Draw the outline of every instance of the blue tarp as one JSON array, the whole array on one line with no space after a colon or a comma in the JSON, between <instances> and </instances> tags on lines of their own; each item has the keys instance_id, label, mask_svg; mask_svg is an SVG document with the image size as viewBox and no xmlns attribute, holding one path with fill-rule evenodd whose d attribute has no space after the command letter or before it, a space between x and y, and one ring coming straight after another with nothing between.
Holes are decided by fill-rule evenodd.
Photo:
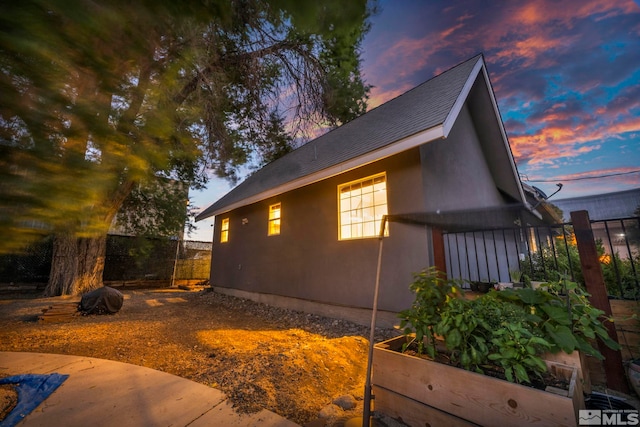
<instances>
[{"instance_id":1,"label":"blue tarp","mask_svg":"<svg viewBox=\"0 0 640 427\"><path fill-rule=\"evenodd\" d=\"M8 377L0 378L0 384L10 384L14 386L18 394L18 401L16 407L0 423L0 427L12 427L16 425L21 421L32 411L52 394L69 376L56 373L51 374L27 374Z\"/></svg>"}]
</instances>

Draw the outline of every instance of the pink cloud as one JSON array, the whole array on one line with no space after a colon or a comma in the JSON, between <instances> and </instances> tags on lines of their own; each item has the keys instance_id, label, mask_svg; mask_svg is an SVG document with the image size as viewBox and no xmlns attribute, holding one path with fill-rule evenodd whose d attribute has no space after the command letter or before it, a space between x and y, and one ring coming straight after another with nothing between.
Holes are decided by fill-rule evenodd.
<instances>
[{"instance_id":1,"label":"pink cloud","mask_svg":"<svg viewBox=\"0 0 640 427\"><path fill-rule=\"evenodd\" d=\"M524 105L548 97L552 88L558 99L571 91L587 96L585 91L594 87L598 80L577 78L568 83L574 87L556 89L549 84L566 85L561 79L568 67L581 65L562 61L575 60L579 53L600 46L601 38L585 32L584 28L600 20L620 15L638 13L638 5L630 0L576 0L559 3L554 0L532 0L521 3L509 2L490 8L477 7L470 2L467 9L451 7L440 11L442 19L431 19L421 35L404 36L383 48L373 63L367 67L367 74L376 78L367 80L375 85L368 103L371 108L391 99L419 83L411 79L428 68L435 75L454 64L443 60L461 60L482 50L487 56L492 84L500 101L510 106L511 110L536 111L540 107ZM517 133L509 137L516 161L523 162L533 169L559 165L562 159L575 159L586 153L604 152L607 147L607 140L640 131L640 117L633 117L628 108L636 103L636 92L629 91L624 99L616 99L616 103L598 108L574 100L573 104L556 103L539 116L531 114L528 120L520 120L526 127L506 129ZM550 83L551 75L557 75L558 80ZM575 99L583 99L576 94Z\"/></svg>"},{"instance_id":2,"label":"pink cloud","mask_svg":"<svg viewBox=\"0 0 640 427\"><path fill-rule=\"evenodd\" d=\"M611 133L600 128L589 129L580 125L573 127L545 126L533 135L523 135L511 137L510 142L514 156L517 162L526 159L529 165L548 164L560 158L576 157L582 154L598 150L602 147L601 143L595 144L593 143L610 137Z\"/></svg>"},{"instance_id":3,"label":"pink cloud","mask_svg":"<svg viewBox=\"0 0 640 427\"><path fill-rule=\"evenodd\" d=\"M624 134L633 136L635 132L640 132L640 117L627 112L623 115L617 110L607 115L605 110L601 110L599 114L594 115L583 111L573 111L563 103L556 103L549 108L536 120L540 128L536 130L530 129L529 134L521 128L519 133L509 138L512 151L517 162L526 161L529 167L534 168L555 163L562 158L574 158L586 153L597 151L605 147L607 140L625 138Z\"/></svg>"},{"instance_id":4,"label":"pink cloud","mask_svg":"<svg viewBox=\"0 0 640 427\"><path fill-rule=\"evenodd\" d=\"M603 2L599 1L579 2L575 15L581 18L598 14L603 14L595 19L600 20L624 14L637 12L639 7L633 0L620 0L616 1L611 1ZM567 7L564 12L570 12Z\"/></svg>"},{"instance_id":5,"label":"pink cloud","mask_svg":"<svg viewBox=\"0 0 640 427\"><path fill-rule=\"evenodd\" d=\"M377 56L376 63L367 68L368 74L377 77L372 81L377 85L386 86L384 75L389 76L388 70L392 66L396 78L403 78L423 69L431 57L439 53L447 52L460 54L473 46L473 53L477 52L478 47L485 52L491 52L490 62L501 63L502 67L517 63L519 69L533 66L538 69L558 64L548 56L548 52L553 49L560 53L570 50L576 41L576 35L568 35L567 29L574 27L579 20L590 18L600 19L639 11L637 6L632 0L613 0L605 2L598 0L580 0L559 4L554 0L531 0L523 4L512 2L505 6L490 10L480 9L474 12L465 11L444 29L433 28L422 37L403 37L385 49ZM501 75L491 75L495 82L500 81ZM442 11L443 18L452 12L446 9Z\"/></svg>"},{"instance_id":6,"label":"pink cloud","mask_svg":"<svg viewBox=\"0 0 640 427\"><path fill-rule=\"evenodd\" d=\"M582 195L607 193L619 191L626 188L637 188L640 184L640 173L637 173L638 168L630 167L616 167L614 168L606 168L591 170L587 172L580 172L556 175L551 179L546 176L537 174L528 174L525 180L537 185L542 181L546 182L551 181L563 182L564 186L562 192L556 198L573 197Z\"/></svg>"},{"instance_id":7,"label":"pink cloud","mask_svg":"<svg viewBox=\"0 0 640 427\"><path fill-rule=\"evenodd\" d=\"M577 20L596 15L601 15L595 19L605 19L623 14L637 12L639 7L631 0L612 0L604 2L599 0L565 2L561 4L553 0L539 0L535 1L530 1L523 5L518 9L516 5L512 14L515 22L519 22L526 25L539 25L544 24L552 20L560 20L564 26L570 27Z\"/></svg>"},{"instance_id":8,"label":"pink cloud","mask_svg":"<svg viewBox=\"0 0 640 427\"><path fill-rule=\"evenodd\" d=\"M397 89L384 91L380 88L376 87L371 90L370 96L368 102L368 109L372 109L410 90L413 86L409 84L405 84L405 85Z\"/></svg>"},{"instance_id":9,"label":"pink cloud","mask_svg":"<svg viewBox=\"0 0 640 427\"><path fill-rule=\"evenodd\" d=\"M482 33L480 40L483 51L492 53L492 58L504 66L517 63L519 68L532 67L539 69L558 64L546 54L551 50L562 52L569 51L576 41L576 35L569 35L568 29L573 28L579 20L592 18L597 20L638 11L638 6L629 0L615 0L604 2L598 0L565 2L560 5L554 0L533 0L522 4L512 3L500 13L484 14L479 17L484 24L476 31L471 31L474 37ZM477 25L479 18L472 24ZM499 81L500 75L495 80Z\"/></svg>"},{"instance_id":10,"label":"pink cloud","mask_svg":"<svg viewBox=\"0 0 640 427\"><path fill-rule=\"evenodd\" d=\"M591 179L579 181L563 181L564 186L561 192L551 200L552 203L554 199L559 199L592 195L597 194L606 194L628 189L638 188L640 184L640 179L636 178L635 180L620 180L619 177L610 177L612 178L598 179Z\"/></svg>"},{"instance_id":11,"label":"pink cloud","mask_svg":"<svg viewBox=\"0 0 640 427\"><path fill-rule=\"evenodd\" d=\"M393 80L400 78L405 77L423 69L428 59L436 50L433 44L429 41L430 37L425 37L420 39L402 38L397 41L379 55L373 67L382 68L385 73L384 76L386 80L392 79ZM387 72L389 66L393 66L394 72L390 76Z\"/></svg>"},{"instance_id":12,"label":"pink cloud","mask_svg":"<svg viewBox=\"0 0 640 427\"><path fill-rule=\"evenodd\" d=\"M558 49L562 50L565 46L570 45L572 40L568 37L562 38L553 37L543 34L530 33L531 35L513 43L508 43L504 42L491 46L495 47L498 46L498 50L493 56L496 58L497 62L501 62L505 65L516 62L520 64L517 68L529 68L527 67L543 68L556 65L556 62L548 59L540 59L542 55L553 49ZM489 45L484 47L489 50Z\"/></svg>"},{"instance_id":13,"label":"pink cloud","mask_svg":"<svg viewBox=\"0 0 640 427\"><path fill-rule=\"evenodd\" d=\"M619 168L606 168L583 173L567 174L555 177L558 181L564 183L563 193L570 197L593 194L601 194L615 192L624 189L637 188L640 184L640 173L635 173L636 169L625 167Z\"/></svg>"},{"instance_id":14,"label":"pink cloud","mask_svg":"<svg viewBox=\"0 0 640 427\"><path fill-rule=\"evenodd\" d=\"M640 131L640 117L631 117L630 119L619 123L612 124L607 130L612 135L626 133L631 132Z\"/></svg>"},{"instance_id":15,"label":"pink cloud","mask_svg":"<svg viewBox=\"0 0 640 427\"><path fill-rule=\"evenodd\" d=\"M441 32L440 35L441 38L445 38L447 37L458 29L463 27L465 25L463 24L458 24L458 25L451 27Z\"/></svg>"}]
</instances>

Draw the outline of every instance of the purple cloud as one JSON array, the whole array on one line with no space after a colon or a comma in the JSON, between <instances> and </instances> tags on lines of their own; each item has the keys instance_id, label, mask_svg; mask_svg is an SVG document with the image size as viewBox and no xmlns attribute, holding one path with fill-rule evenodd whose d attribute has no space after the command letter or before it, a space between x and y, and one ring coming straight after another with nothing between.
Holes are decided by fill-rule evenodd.
<instances>
[{"instance_id":1,"label":"purple cloud","mask_svg":"<svg viewBox=\"0 0 640 427\"><path fill-rule=\"evenodd\" d=\"M609 141L625 141L636 147L640 141L640 88L640 7L631 0L616 0L605 2L598 0L533 0L525 3L463 0L455 2L412 2L406 7L383 1L379 27L374 22L372 43L365 43L365 74L369 82L375 86L370 104L375 106L480 52L484 53L515 158L521 171L535 171L541 168L566 168L598 155L610 162L617 158L620 145ZM640 153L633 149L628 155L640 165Z\"/></svg>"}]
</instances>

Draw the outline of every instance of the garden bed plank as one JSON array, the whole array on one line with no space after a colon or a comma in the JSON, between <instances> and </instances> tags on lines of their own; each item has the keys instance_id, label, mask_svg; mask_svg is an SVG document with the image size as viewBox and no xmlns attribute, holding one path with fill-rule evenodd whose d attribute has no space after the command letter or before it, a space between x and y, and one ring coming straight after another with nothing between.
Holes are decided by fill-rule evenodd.
<instances>
[{"instance_id":1,"label":"garden bed plank","mask_svg":"<svg viewBox=\"0 0 640 427\"><path fill-rule=\"evenodd\" d=\"M428 405L409 398L382 387L373 386L373 395L375 396L374 405L375 411L391 417L411 427L437 426L458 427L477 427L478 425Z\"/></svg>"},{"instance_id":2,"label":"garden bed plank","mask_svg":"<svg viewBox=\"0 0 640 427\"><path fill-rule=\"evenodd\" d=\"M564 352L555 353L546 353L541 358L548 362L555 362L570 366L575 366L578 370L578 379L581 384L584 394L589 394L592 392L590 370L588 368L588 363L585 355L577 350L569 354Z\"/></svg>"},{"instance_id":3,"label":"garden bed plank","mask_svg":"<svg viewBox=\"0 0 640 427\"><path fill-rule=\"evenodd\" d=\"M577 426L577 410L585 408L581 384L575 384L570 391L571 397L565 398L540 390L516 384L420 358L406 355L398 357L397 349L383 348L379 345L374 349L373 366L374 386L396 391L401 389L403 394L413 400L427 403L446 412L481 425L490 426L534 425L539 426ZM555 369L571 376L576 383L578 372L576 367L551 363ZM394 343L401 347L402 340L397 340ZM493 390L495 394L489 394L486 390ZM425 364L431 365L425 370Z\"/></svg>"},{"instance_id":4,"label":"garden bed plank","mask_svg":"<svg viewBox=\"0 0 640 427\"><path fill-rule=\"evenodd\" d=\"M623 300L610 300L613 315L619 343L622 347L622 357L624 361L628 361L640 357L640 321L637 317L640 313L640 305L637 301ZM633 317L635 314L636 318Z\"/></svg>"}]
</instances>

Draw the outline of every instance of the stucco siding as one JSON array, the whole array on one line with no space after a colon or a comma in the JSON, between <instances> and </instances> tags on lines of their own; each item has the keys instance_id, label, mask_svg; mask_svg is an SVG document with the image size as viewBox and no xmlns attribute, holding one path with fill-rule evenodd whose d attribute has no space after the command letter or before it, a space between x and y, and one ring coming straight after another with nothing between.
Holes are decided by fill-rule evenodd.
<instances>
[{"instance_id":1,"label":"stucco siding","mask_svg":"<svg viewBox=\"0 0 640 427\"><path fill-rule=\"evenodd\" d=\"M383 172L387 173L387 198L390 213L422 210L424 206L423 194L420 189L421 171L418 148L317 183L230 212L215 218L215 230L219 229L220 219L230 218L229 243L219 243L219 230L214 234L211 285L253 292L280 295L345 306L371 308L378 250L378 238L338 241L338 210L337 188L341 184ZM390 236L384 240L384 246L379 307L384 310L397 311L408 307L413 298L408 289L412 273L429 265L429 242L425 229L393 223L389 225ZM280 236L267 236L268 207L275 203L281 203L282 215Z\"/></svg>"},{"instance_id":2,"label":"stucco siding","mask_svg":"<svg viewBox=\"0 0 640 427\"><path fill-rule=\"evenodd\" d=\"M469 109L464 106L448 137L310 185L232 211L215 218L217 231L222 218L230 218L229 243L219 243L219 231L216 232L213 250L211 282L213 286L263 294L278 295L348 307L371 308L379 243L377 238L358 239L340 241L338 237L338 185L386 171L389 214L499 206L505 201L497 189L481 148L479 139ZM383 310L398 311L409 307L414 298L408 289L413 273L433 264L430 233L427 228L391 222L388 236L384 241L379 308ZM267 236L269 205L281 203L281 235Z\"/></svg>"},{"instance_id":3,"label":"stucco siding","mask_svg":"<svg viewBox=\"0 0 640 427\"><path fill-rule=\"evenodd\" d=\"M498 191L488 164L483 154L478 135L475 128L466 104L447 138L431 142L420 147L423 167L423 183L426 202L426 210L430 212L441 211L453 211L498 206L504 203L504 199Z\"/></svg>"}]
</instances>

